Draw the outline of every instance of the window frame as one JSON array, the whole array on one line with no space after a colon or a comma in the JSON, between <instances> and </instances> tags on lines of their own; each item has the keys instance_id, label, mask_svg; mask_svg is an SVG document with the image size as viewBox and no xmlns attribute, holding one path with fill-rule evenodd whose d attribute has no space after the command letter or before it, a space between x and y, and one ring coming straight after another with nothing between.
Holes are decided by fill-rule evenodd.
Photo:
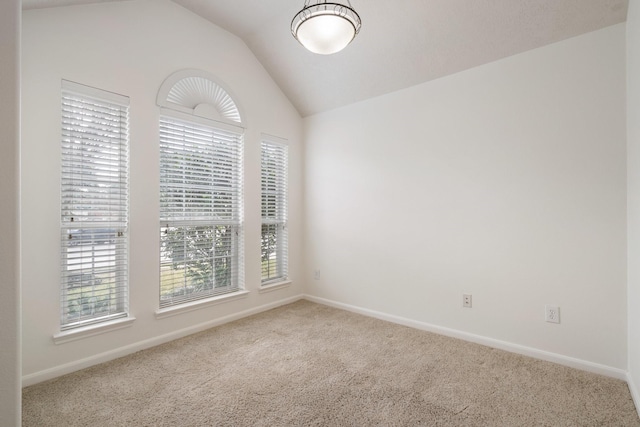
<instances>
[{"instance_id":1,"label":"window frame","mask_svg":"<svg viewBox=\"0 0 640 427\"><path fill-rule=\"evenodd\" d=\"M209 119L181 113L172 110L162 109L159 122L160 128L159 142L160 152L160 263L159 308L157 314L199 304L209 303L213 300L241 293L244 289L244 258L243 179L244 129L239 127ZM230 150L235 150L231 182L234 183L230 217L216 218L215 189L214 176L222 172L212 167L214 163L227 167L231 165L223 162L221 155L210 158L212 169L209 186L203 185L201 195L211 197L211 213L190 211L183 202L184 212L182 217L175 212L170 212L168 191L177 191L181 185L186 198L188 191L187 178L181 183L167 181L171 168L167 151L170 144L179 144L180 136L166 136L167 126L182 127L218 135L211 140L211 156L216 150L228 156ZM205 227L227 227L231 230L229 248L230 275L228 286L216 288L215 275L216 244L211 248L213 281L209 290L207 282L203 282L204 289L197 290L191 285L187 285L187 273L189 269L186 255L184 265L180 268L175 256L169 257L168 252L175 252L175 248L169 249L169 245L179 245L180 239L170 240L166 238L169 229L186 231L190 228L206 232ZM163 285L163 272L167 272L169 267L175 271L182 271L182 279L171 279L171 286ZM221 148L220 134L234 143L236 148ZM189 137L183 136L182 142L187 145ZM188 245L185 238L183 245L186 254ZM185 165L196 168L184 158ZM170 289L174 295L167 296L166 289ZM219 238L211 241L222 242ZM181 280L184 286L178 286ZM203 150L208 149L201 144Z\"/></svg>"},{"instance_id":2,"label":"window frame","mask_svg":"<svg viewBox=\"0 0 640 427\"><path fill-rule=\"evenodd\" d=\"M60 204L61 217L60 228L61 250L60 311L60 335L74 334L99 326L131 320L129 309L129 182L130 170L129 97L65 80L61 81L61 187Z\"/></svg>"},{"instance_id":3,"label":"window frame","mask_svg":"<svg viewBox=\"0 0 640 427\"><path fill-rule=\"evenodd\" d=\"M289 146L287 140L269 135L262 134L261 143L261 243L261 287L266 288L283 283L289 282L288 259L289 255L288 250L288 173L289 163L288 158ZM266 270L264 263L270 261L271 256L265 261L265 227L276 228L273 238L274 254L274 268L267 264ZM273 176L267 181L266 176L267 172ZM270 158L265 157L268 149L271 154Z\"/></svg>"}]
</instances>

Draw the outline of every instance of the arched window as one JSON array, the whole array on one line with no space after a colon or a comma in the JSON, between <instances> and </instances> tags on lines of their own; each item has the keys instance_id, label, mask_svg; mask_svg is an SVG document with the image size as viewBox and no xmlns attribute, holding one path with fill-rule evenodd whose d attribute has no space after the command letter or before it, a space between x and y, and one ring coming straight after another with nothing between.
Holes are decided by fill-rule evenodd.
<instances>
[{"instance_id":1,"label":"arched window","mask_svg":"<svg viewBox=\"0 0 640 427\"><path fill-rule=\"evenodd\" d=\"M158 93L158 105L162 107L160 122L160 222L159 226L161 246L160 255L160 309L213 298L241 291L243 287L243 216L242 207L243 193L242 178L243 132L240 110L228 90L203 71L187 70L176 73L165 80Z\"/></svg>"},{"instance_id":2,"label":"arched window","mask_svg":"<svg viewBox=\"0 0 640 427\"><path fill-rule=\"evenodd\" d=\"M243 125L241 113L238 105L231 95L229 90L220 83L215 81L214 77L204 71L196 70L182 70L171 75L164 81L158 93L157 104L167 109L192 115L194 116L239 126Z\"/></svg>"}]
</instances>

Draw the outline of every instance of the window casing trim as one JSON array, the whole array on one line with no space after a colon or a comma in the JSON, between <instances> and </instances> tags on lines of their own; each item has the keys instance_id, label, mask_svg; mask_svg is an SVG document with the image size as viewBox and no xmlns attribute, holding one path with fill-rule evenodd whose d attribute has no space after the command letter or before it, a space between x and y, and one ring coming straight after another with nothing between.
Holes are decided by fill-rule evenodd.
<instances>
[{"instance_id":1,"label":"window casing trim","mask_svg":"<svg viewBox=\"0 0 640 427\"><path fill-rule=\"evenodd\" d=\"M106 325L125 323L129 320L129 252L128 241L129 207L129 97L66 80L61 80L61 158L60 237L61 241L60 336L80 336L84 330L109 329Z\"/></svg>"},{"instance_id":2,"label":"window casing trim","mask_svg":"<svg viewBox=\"0 0 640 427\"><path fill-rule=\"evenodd\" d=\"M261 237L261 282L260 289L271 289L280 288L280 284L290 283L288 275L288 202L289 198L288 177L288 156L289 144L286 139L263 133L261 137L261 224L262 228ZM264 250L275 249L273 255L275 265L271 265L271 255L268 262L264 258ZM272 237L268 237L265 249L265 232ZM275 248L269 246L272 238L275 244ZM268 152L272 152L270 158L264 158ZM270 187L268 191L264 189Z\"/></svg>"},{"instance_id":3,"label":"window casing trim","mask_svg":"<svg viewBox=\"0 0 640 427\"><path fill-rule=\"evenodd\" d=\"M219 295L204 299L196 300L181 304L158 309L155 313L156 319L162 319L189 312L209 307L211 306L234 301L245 298L251 293L243 288L234 292Z\"/></svg>"},{"instance_id":4,"label":"window casing trim","mask_svg":"<svg viewBox=\"0 0 640 427\"><path fill-rule=\"evenodd\" d=\"M66 330L56 334L52 337L55 344L62 344L114 331L132 326L132 325L136 318L132 316L128 316L101 323L96 323L73 329Z\"/></svg>"},{"instance_id":5,"label":"window casing trim","mask_svg":"<svg viewBox=\"0 0 640 427\"><path fill-rule=\"evenodd\" d=\"M282 289L289 287L293 282L289 279L284 279L278 278L268 282L263 282L259 288L259 293L266 293Z\"/></svg>"},{"instance_id":6,"label":"window casing trim","mask_svg":"<svg viewBox=\"0 0 640 427\"><path fill-rule=\"evenodd\" d=\"M161 196L160 213L161 249L161 293L157 315L162 317L164 313L181 312L181 306L186 309L222 299L227 295L235 295L244 290L244 257L243 180L244 128L171 111L163 110L160 120L161 169L161 192L166 191L166 200ZM214 264L211 289L206 284L204 289L191 288L185 275L184 284L172 281L168 288L163 283L163 270L167 275L169 266L175 263L175 249L170 252L163 252L171 245L184 245L186 251L190 233L196 233L190 242L199 245L197 238L199 231L212 234L215 243L218 239L227 239L228 247L226 256L221 258L217 253L218 242L214 246L211 260ZM202 183L200 197L212 197L210 211L189 208L188 192L193 187L188 184L191 179L188 173L180 178L175 175L175 163L170 163L172 155L182 158L179 169L189 173L198 168L202 174L197 179L205 179ZM187 135L162 135L173 128L184 128L185 132L193 130L203 130L211 134L212 139L198 137L197 146L207 153L201 155L186 152L193 143ZM229 273L229 287L218 286L216 259L230 260L231 264ZM217 207L215 200L216 194L232 197L225 202L232 205L225 208L224 218L216 217ZM195 158L211 163L209 173L192 163ZM186 275L190 268L185 257L179 268ZM175 203L184 205L184 210L172 210ZM176 296L162 296L169 288ZM169 240L162 241L167 232L173 233ZM181 142L187 150L180 157ZM182 239L174 233L184 233ZM210 260L209 255L198 260Z\"/></svg>"},{"instance_id":7,"label":"window casing trim","mask_svg":"<svg viewBox=\"0 0 640 427\"><path fill-rule=\"evenodd\" d=\"M62 79L61 84L62 91L89 98L91 98L97 101L105 101L125 107L130 107L130 101L129 97L113 92L85 85L68 80Z\"/></svg>"}]
</instances>

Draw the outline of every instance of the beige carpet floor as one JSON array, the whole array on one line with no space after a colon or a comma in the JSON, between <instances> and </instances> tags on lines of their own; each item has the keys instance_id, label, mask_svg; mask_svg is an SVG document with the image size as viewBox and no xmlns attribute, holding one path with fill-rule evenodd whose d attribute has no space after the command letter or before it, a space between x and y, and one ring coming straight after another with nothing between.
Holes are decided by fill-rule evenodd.
<instances>
[{"instance_id":1,"label":"beige carpet floor","mask_svg":"<svg viewBox=\"0 0 640 427\"><path fill-rule=\"evenodd\" d=\"M110 362L26 388L23 393L23 426L409 426L640 426L640 422L625 382L358 315L305 301L295 303L181 339Z\"/></svg>"}]
</instances>

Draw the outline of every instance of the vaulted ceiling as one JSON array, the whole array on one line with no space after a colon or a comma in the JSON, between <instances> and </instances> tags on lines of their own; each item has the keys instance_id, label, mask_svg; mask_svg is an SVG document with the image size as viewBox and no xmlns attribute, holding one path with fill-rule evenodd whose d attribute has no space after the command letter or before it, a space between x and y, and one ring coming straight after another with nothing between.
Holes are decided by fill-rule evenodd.
<instances>
[{"instance_id":1,"label":"vaulted ceiling","mask_svg":"<svg viewBox=\"0 0 640 427\"><path fill-rule=\"evenodd\" d=\"M351 4L362 18L362 31L344 51L327 56L308 53L290 34L291 19L304 5L304 0L171 0L243 39L276 82L303 116L329 110L428 81L522 52L626 21L628 0L352 0ZM113 0L22 0L24 9L99 2Z\"/></svg>"}]
</instances>

